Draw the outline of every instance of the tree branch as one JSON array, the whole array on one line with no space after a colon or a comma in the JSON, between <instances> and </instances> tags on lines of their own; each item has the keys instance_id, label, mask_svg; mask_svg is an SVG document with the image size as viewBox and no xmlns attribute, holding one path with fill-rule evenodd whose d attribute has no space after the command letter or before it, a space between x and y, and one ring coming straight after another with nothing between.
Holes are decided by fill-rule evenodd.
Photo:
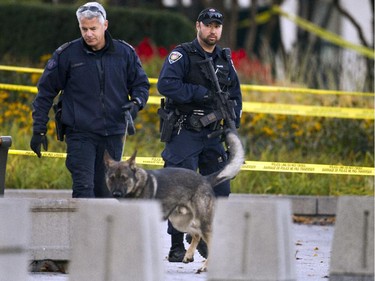
<instances>
[{"instance_id":1,"label":"tree branch","mask_svg":"<svg viewBox=\"0 0 375 281\"><path fill-rule=\"evenodd\" d=\"M370 47L370 44L369 44L364 36L363 30L356 20L345 10L343 8L341 5L339 0L333 0L333 4L339 12L341 14L349 20L353 25L357 31L359 36L360 40L364 46L369 47Z\"/></svg>"}]
</instances>

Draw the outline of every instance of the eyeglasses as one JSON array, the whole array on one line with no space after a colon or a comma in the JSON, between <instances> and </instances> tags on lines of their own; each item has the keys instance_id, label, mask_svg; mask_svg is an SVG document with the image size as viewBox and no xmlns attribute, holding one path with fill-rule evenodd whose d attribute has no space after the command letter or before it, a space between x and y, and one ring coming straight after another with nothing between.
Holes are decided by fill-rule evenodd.
<instances>
[{"instance_id":1,"label":"eyeglasses","mask_svg":"<svg viewBox=\"0 0 375 281\"><path fill-rule=\"evenodd\" d=\"M92 12L100 13L103 17L104 19L106 18L101 10L96 6L81 6L78 10L79 13L81 13L88 10Z\"/></svg>"},{"instance_id":2,"label":"eyeglasses","mask_svg":"<svg viewBox=\"0 0 375 281\"><path fill-rule=\"evenodd\" d=\"M199 21L201 21L207 19L213 19L211 18L217 19L221 21L223 20L223 15L219 12L213 12L209 11L205 13L200 15L199 17Z\"/></svg>"},{"instance_id":3,"label":"eyeglasses","mask_svg":"<svg viewBox=\"0 0 375 281\"><path fill-rule=\"evenodd\" d=\"M205 18L213 18L222 19L223 15L221 13L217 12L209 12L205 14L204 17Z\"/></svg>"}]
</instances>

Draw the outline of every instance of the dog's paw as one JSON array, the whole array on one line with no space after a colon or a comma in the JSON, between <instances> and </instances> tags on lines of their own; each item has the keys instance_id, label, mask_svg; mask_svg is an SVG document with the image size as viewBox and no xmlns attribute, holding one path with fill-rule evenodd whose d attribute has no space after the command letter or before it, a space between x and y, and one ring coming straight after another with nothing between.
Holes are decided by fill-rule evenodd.
<instances>
[{"instance_id":1,"label":"dog's paw","mask_svg":"<svg viewBox=\"0 0 375 281\"><path fill-rule=\"evenodd\" d=\"M189 263L194 261L194 257L184 256L186 257L184 257L182 262L185 263Z\"/></svg>"},{"instance_id":2,"label":"dog's paw","mask_svg":"<svg viewBox=\"0 0 375 281\"><path fill-rule=\"evenodd\" d=\"M207 272L207 267L205 266L203 266L197 270L196 274L199 274L203 272Z\"/></svg>"},{"instance_id":3,"label":"dog's paw","mask_svg":"<svg viewBox=\"0 0 375 281\"><path fill-rule=\"evenodd\" d=\"M199 274L203 272L207 272L208 260L206 259L203 263L202 267L201 268L197 270L196 274Z\"/></svg>"}]
</instances>

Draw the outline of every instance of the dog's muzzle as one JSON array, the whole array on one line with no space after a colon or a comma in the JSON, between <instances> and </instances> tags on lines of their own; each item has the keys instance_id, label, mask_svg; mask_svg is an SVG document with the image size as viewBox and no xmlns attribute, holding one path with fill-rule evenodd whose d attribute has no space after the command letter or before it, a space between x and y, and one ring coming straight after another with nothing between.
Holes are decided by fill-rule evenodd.
<instances>
[{"instance_id":1,"label":"dog's muzzle","mask_svg":"<svg viewBox=\"0 0 375 281\"><path fill-rule=\"evenodd\" d=\"M114 191L113 193L112 191L112 196L115 198L122 198L123 197L123 193L120 191Z\"/></svg>"}]
</instances>

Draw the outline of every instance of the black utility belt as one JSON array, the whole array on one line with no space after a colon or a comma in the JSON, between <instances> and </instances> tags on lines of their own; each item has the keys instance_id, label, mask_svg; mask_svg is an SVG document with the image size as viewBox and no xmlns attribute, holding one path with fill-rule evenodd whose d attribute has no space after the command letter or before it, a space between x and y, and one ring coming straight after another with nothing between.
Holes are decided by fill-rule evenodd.
<instances>
[{"instance_id":1,"label":"black utility belt","mask_svg":"<svg viewBox=\"0 0 375 281\"><path fill-rule=\"evenodd\" d=\"M209 128L212 130L216 130L220 128L221 126L222 117L221 114L216 111L215 111L208 113L202 110L194 110L192 113L188 114L181 114L178 119L177 123L181 124L184 128L191 130L200 131L204 128Z\"/></svg>"},{"instance_id":2,"label":"black utility belt","mask_svg":"<svg viewBox=\"0 0 375 281\"><path fill-rule=\"evenodd\" d=\"M160 138L162 142L169 142L171 138L173 133L177 130L177 134L179 134L182 128L189 130L193 130L199 132L205 128L209 128L210 130L215 131L221 129L222 121L222 114L217 111L206 112L208 111L198 109L192 111L188 113L184 113L176 109L165 109L163 105L158 110L158 114L160 117Z\"/></svg>"}]
</instances>

